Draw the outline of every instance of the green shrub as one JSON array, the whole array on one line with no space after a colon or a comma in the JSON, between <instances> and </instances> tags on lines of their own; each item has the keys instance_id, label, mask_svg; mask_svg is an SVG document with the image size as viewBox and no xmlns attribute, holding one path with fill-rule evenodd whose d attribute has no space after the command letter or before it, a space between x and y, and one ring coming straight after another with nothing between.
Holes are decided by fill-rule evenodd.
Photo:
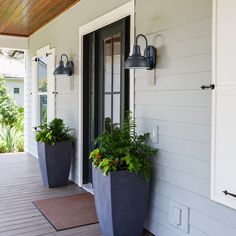
<instances>
[{"instance_id":1,"label":"green shrub","mask_svg":"<svg viewBox=\"0 0 236 236\"><path fill-rule=\"evenodd\" d=\"M19 152L24 152L24 136L23 135L17 140L16 145L16 150Z\"/></svg>"},{"instance_id":2,"label":"green shrub","mask_svg":"<svg viewBox=\"0 0 236 236\"><path fill-rule=\"evenodd\" d=\"M23 137L24 131L24 108L20 107L18 107L11 96L7 94L6 84L4 79L0 77L0 124L1 122L0 131L0 153L10 152L23 151L24 149L24 135Z\"/></svg>"},{"instance_id":3,"label":"green shrub","mask_svg":"<svg viewBox=\"0 0 236 236\"><path fill-rule=\"evenodd\" d=\"M14 126L18 132L19 131L22 132L23 135L24 129L24 108L22 107L18 107L18 112L16 121L14 125Z\"/></svg>"},{"instance_id":4,"label":"green shrub","mask_svg":"<svg viewBox=\"0 0 236 236\"><path fill-rule=\"evenodd\" d=\"M70 133L71 129L67 126L64 123L62 119L55 118L55 119L50 122L51 123L46 123L41 126L37 127L36 133L35 137L37 142L42 142L54 145L58 142L65 141L71 141L71 142L75 141L75 139Z\"/></svg>"},{"instance_id":5,"label":"green shrub","mask_svg":"<svg viewBox=\"0 0 236 236\"><path fill-rule=\"evenodd\" d=\"M151 172L150 157L154 155L158 151L148 145L149 139L149 133L145 133L144 135L138 135L136 132L136 126L133 120L130 115L125 119L124 125L122 129L111 123L111 119L107 118L105 124L106 129L104 133L98 137L96 143L99 146L91 152L90 157L93 161L94 167L102 169L105 175L112 171L127 170L131 172L135 172L137 174L143 173L147 181L151 179Z\"/></svg>"},{"instance_id":6,"label":"green shrub","mask_svg":"<svg viewBox=\"0 0 236 236\"><path fill-rule=\"evenodd\" d=\"M4 126L1 127L0 138L1 142L3 142L4 143L6 148L6 152L13 152L17 151L17 145L16 147L17 142L20 138L21 135L20 134L14 127Z\"/></svg>"},{"instance_id":7,"label":"green shrub","mask_svg":"<svg viewBox=\"0 0 236 236\"><path fill-rule=\"evenodd\" d=\"M0 153L6 153L7 151L6 144L2 141L0 141Z\"/></svg>"},{"instance_id":8,"label":"green shrub","mask_svg":"<svg viewBox=\"0 0 236 236\"><path fill-rule=\"evenodd\" d=\"M0 78L0 120L2 124L13 127L17 120L18 112L18 108L16 104L11 96L7 94L6 84L5 80L1 77Z\"/></svg>"}]
</instances>

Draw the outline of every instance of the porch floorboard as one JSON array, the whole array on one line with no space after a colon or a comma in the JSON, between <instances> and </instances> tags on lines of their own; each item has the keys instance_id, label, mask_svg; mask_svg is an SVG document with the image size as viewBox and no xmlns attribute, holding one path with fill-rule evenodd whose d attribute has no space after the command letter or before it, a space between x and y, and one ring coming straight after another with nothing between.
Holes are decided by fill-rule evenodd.
<instances>
[{"instance_id":1,"label":"porch floorboard","mask_svg":"<svg viewBox=\"0 0 236 236\"><path fill-rule=\"evenodd\" d=\"M0 236L11 236L15 235L20 236L37 236L41 235L50 236L102 236L100 232L99 225L97 224L70 229L57 232L34 205L32 201L37 200L71 195L85 192L75 184L71 184L66 187L52 189L44 188L41 182L38 163L37 159L25 153L18 153L16 154L1 154L0 157Z\"/></svg>"}]
</instances>

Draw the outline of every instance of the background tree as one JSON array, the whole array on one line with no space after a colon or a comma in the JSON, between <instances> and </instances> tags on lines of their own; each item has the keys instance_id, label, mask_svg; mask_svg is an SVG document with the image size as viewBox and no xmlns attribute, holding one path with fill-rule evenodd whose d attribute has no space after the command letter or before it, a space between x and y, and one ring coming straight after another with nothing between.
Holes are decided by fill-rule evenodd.
<instances>
[{"instance_id":1,"label":"background tree","mask_svg":"<svg viewBox=\"0 0 236 236\"><path fill-rule=\"evenodd\" d=\"M18 108L12 97L8 94L7 95L6 83L4 79L5 78L0 77L0 119L1 123L7 126L13 127L16 122L17 122L18 116L19 115Z\"/></svg>"}]
</instances>

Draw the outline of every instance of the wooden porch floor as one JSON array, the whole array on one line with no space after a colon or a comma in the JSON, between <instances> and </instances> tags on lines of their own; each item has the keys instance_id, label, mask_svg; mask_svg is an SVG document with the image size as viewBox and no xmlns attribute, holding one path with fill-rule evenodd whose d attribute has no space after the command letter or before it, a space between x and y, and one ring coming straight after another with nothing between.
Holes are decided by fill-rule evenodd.
<instances>
[{"instance_id":1,"label":"wooden porch floor","mask_svg":"<svg viewBox=\"0 0 236 236\"><path fill-rule=\"evenodd\" d=\"M49 189L42 187L39 170L38 163L36 159L26 154L7 154L5 155L0 155L0 236L11 236L15 235L20 236L34 236L38 235L53 236L101 236L99 225L97 224L57 232L33 204L32 201L37 200L69 195L80 193L84 191L73 183L66 187L53 189Z\"/></svg>"}]
</instances>

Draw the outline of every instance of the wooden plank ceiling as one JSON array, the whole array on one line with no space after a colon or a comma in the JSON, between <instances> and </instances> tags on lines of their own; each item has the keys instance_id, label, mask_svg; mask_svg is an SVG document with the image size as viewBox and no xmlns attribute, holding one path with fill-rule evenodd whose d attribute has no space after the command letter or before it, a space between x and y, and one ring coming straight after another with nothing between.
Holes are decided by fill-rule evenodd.
<instances>
[{"instance_id":1,"label":"wooden plank ceiling","mask_svg":"<svg viewBox=\"0 0 236 236\"><path fill-rule=\"evenodd\" d=\"M23 36L27 37L34 33L40 28L45 25L57 16L72 6L80 0L0 0L0 34L7 35L19 36Z\"/></svg>"}]
</instances>

